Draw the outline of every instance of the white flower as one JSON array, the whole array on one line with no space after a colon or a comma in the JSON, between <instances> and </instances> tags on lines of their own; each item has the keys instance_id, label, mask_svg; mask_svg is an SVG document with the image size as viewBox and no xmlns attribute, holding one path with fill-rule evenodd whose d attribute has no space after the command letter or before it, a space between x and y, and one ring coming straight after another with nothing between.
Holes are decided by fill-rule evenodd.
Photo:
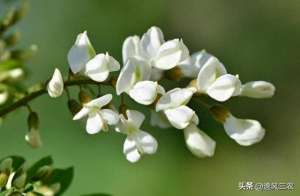
<instances>
[{"instance_id":1,"label":"white flower","mask_svg":"<svg viewBox=\"0 0 300 196\"><path fill-rule=\"evenodd\" d=\"M194 155L200 158L206 157L210 157L214 155L216 144L216 142L205 133L199 129L196 125L192 123L187 127L184 130L185 141L188 148Z\"/></svg>"},{"instance_id":2,"label":"white flower","mask_svg":"<svg viewBox=\"0 0 300 196\"><path fill-rule=\"evenodd\" d=\"M161 111L162 112L157 112L153 110L151 110L151 114L150 121L151 126L156 126L160 128L165 129L171 127L171 125L168 120L165 114Z\"/></svg>"},{"instance_id":3,"label":"white flower","mask_svg":"<svg viewBox=\"0 0 300 196\"><path fill-rule=\"evenodd\" d=\"M142 36L141 40L138 36L133 36L129 37L124 41L122 55L123 53L123 60L125 64L128 59L133 57L144 60L147 63L152 67L162 70L167 70L173 68L181 62L189 57L189 52L187 48L184 44L181 39L174 39L169 41L165 41L162 31L157 27L152 27Z\"/></svg>"},{"instance_id":4,"label":"white flower","mask_svg":"<svg viewBox=\"0 0 300 196\"><path fill-rule=\"evenodd\" d=\"M152 104L155 101L158 94L163 94L164 90L162 86L160 86L157 82L149 81L150 73L150 69L149 65L144 63L144 62L137 59L129 59L126 64L121 71L118 78L116 85L116 90L118 95L125 92L133 99L137 102L141 104L148 105Z\"/></svg>"},{"instance_id":5,"label":"white flower","mask_svg":"<svg viewBox=\"0 0 300 196\"><path fill-rule=\"evenodd\" d=\"M275 92L275 86L271 83L264 81L253 81L242 85L241 91L240 95L254 98L268 98L273 96Z\"/></svg>"},{"instance_id":6,"label":"white flower","mask_svg":"<svg viewBox=\"0 0 300 196\"><path fill-rule=\"evenodd\" d=\"M70 50L68 54L68 60L70 67L71 71L75 74L83 70L84 70L86 63L93 58L96 54L94 49L87 35L87 33L85 30L84 32L79 34L74 44Z\"/></svg>"},{"instance_id":7,"label":"white flower","mask_svg":"<svg viewBox=\"0 0 300 196\"><path fill-rule=\"evenodd\" d=\"M210 57L212 57L212 55L208 53L204 50L203 50L190 55L192 56L178 65L182 72L183 76L191 78L196 78L200 70Z\"/></svg>"},{"instance_id":8,"label":"white flower","mask_svg":"<svg viewBox=\"0 0 300 196\"><path fill-rule=\"evenodd\" d=\"M127 119L122 113L120 116L120 121L118 125L116 127L116 131L119 132L123 133L127 135L127 137L124 143L123 149L123 153L126 155L126 159L131 162L136 162L140 159L143 154L154 154L157 150L157 148L158 144L156 140L153 136L146 132L141 130L140 128L145 118L145 116L141 113L137 111L133 110L127 110L126 113Z\"/></svg>"},{"instance_id":9,"label":"white flower","mask_svg":"<svg viewBox=\"0 0 300 196\"><path fill-rule=\"evenodd\" d=\"M78 120L86 116L88 116L87 122L86 125L86 129L87 133L91 134L95 134L102 130L102 129L107 130L107 125L114 125L118 123L119 119L118 114L114 111L110 109L102 109L102 107L106 105L112 100L112 94L108 94L84 104L82 109L73 117L73 120Z\"/></svg>"},{"instance_id":10,"label":"white flower","mask_svg":"<svg viewBox=\"0 0 300 196\"><path fill-rule=\"evenodd\" d=\"M156 112L163 111L172 126L178 129L183 129L187 127L192 122L196 124L198 124L199 120L194 110L185 105L189 102L196 90L197 89L190 87L192 88L176 88L172 90L169 91L161 97L158 101L156 105Z\"/></svg>"},{"instance_id":11,"label":"white flower","mask_svg":"<svg viewBox=\"0 0 300 196\"><path fill-rule=\"evenodd\" d=\"M55 98L61 96L63 92L64 86L64 84L62 76L60 70L56 68L51 79L48 83L47 88L48 93L50 97Z\"/></svg>"},{"instance_id":12,"label":"white flower","mask_svg":"<svg viewBox=\"0 0 300 196\"><path fill-rule=\"evenodd\" d=\"M243 146L247 146L260 142L263 138L265 134L265 130L258 121L249 119L239 119L235 117L231 114L228 114L227 118L226 118L224 123L223 123L226 133L239 144Z\"/></svg>"},{"instance_id":13,"label":"white flower","mask_svg":"<svg viewBox=\"0 0 300 196\"><path fill-rule=\"evenodd\" d=\"M222 102L227 100L233 96L239 95L240 94L241 86L241 82L238 77L230 74L227 74L227 72L225 68L222 63L220 63L218 59L214 57L210 57L203 66L199 72L197 79L197 84L198 92L207 94L212 98L218 101Z\"/></svg>"},{"instance_id":14,"label":"white flower","mask_svg":"<svg viewBox=\"0 0 300 196\"><path fill-rule=\"evenodd\" d=\"M85 70L85 75L86 75L93 80L99 82L105 81L108 77L110 72L117 71L120 69L120 65L119 62L112 57L107 53L105 54L99 54L86 63Z\"/></svg>"},{"instance_id":15,"label":"white flower","mask_svg":"<svg viewBox=\"0 0 300 196\"><path fill-rule=\"evenodd\" d=\"M9 94L7 90L6 89L2 89L4 90L0 92L0 105L2 105L6 103L9 97Z\"/></svg>"},{"instance_id":16,"label":"white flower","mask_svg":"<svg viewBox=\"0 0 300 196\"><path fill-rule=\"evenodd\" d=\"M33 148L40 148L42 146L42 142L39 130L37 129L31 128L29 132L25 135L25 139L28 144Z\"/></svg>"}]
</instances>

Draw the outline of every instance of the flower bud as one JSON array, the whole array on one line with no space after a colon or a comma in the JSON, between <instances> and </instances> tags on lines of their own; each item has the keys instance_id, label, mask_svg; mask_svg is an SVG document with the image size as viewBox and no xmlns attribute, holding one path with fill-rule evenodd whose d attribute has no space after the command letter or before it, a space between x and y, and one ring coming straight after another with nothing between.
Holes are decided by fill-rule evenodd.
<instances>
[{"instance_id":1,"label":"flower bud","mask_svg":"<svg viewBox=\"0 0 300 196\"><path fill-rule=\"evenodd\" d=\"M29 145L33 148L38 148L42 146L42 143L40 135L38 128L39 124L39 121L38 116L36 112L32 112L29 114L28 121L29 132L25 135L25 139Z\"/></svg>"},{"instance_id":2,"label":"flower bud","mask_svg":"<svg viewBox=\"0 0 300 196\"><path fill-rule=\"evenodd\" d=\"M6 103L9 97L9 95L8 91L1 91L0 94L0 105L2 105Z\"/></svg>"},{"instance_id":3,"label":"flower bud","mask_svg":"<svg viewBox=\"0 0 300 196\"><path fill-rule=\"evenodd\" d=\"M12 184L15 188L20 189L24 187L25 187L26 183L27 175L25 172L20 173L18 176L15 176L12 182Z\"/></svg>"},{"instance_id":4,"label":"flower bud","mask_svg":"<svg viewBox=\"0 0 300 196\"><path fill-rule=\"evenodd\" d=\"M7 174L8 175L9 175L12 169L12 166L13 162L12 158L7 158L3 160L0 165L0 173L2 172Z\"/></svg>"},{"instance_id":5,"label":"flower bud","mask_svg":"<svg viewBox=\"0 0 300 196\"><path fill-rule=\"evenodd\" d=\"M34 179L41 181L47 181L47 179L49 179L53 172L53 167L51 166L46 165L44 166L40 168L39 168L34 177Z\"/></svg>"},{"instance_id":6,"label":"flower bud","mask_svg":"<svg viewBox=\"0 0 300 196\"><path fill-rule=\"evenodd\" d=\"M55 98L61 96L63 92L64 86L64 84L62 76L60 70L56 68L51 79L48 83L47 88L48 93L50 97Z\"/></svg>"},{"instance_id":7,"label":"flower bud","mask_svg":"<svg viewBox=\"0 0 300 196\"><path fill-rule=\"evenodd\" d=\"M275 92L275 86L271 83L263 81L253 81L247 83L242 86L241 95L244 96L255 98L268 98L273 96Z\"/></svg>"},{"instance_id":8,"label":"flower bud","mask_svg":"<svg viewBox=\"0 0 300 196\"><path fill-rule=\"evenodd\" d=\"M81 103L79 103L74 99L70 99L68 102L68 106L69 110L73 116L78 113L81 109L82 108L80 104Z\"/></svg>"},{"instance_id":9,"label":"flower bud","mask_svg":"<svg viewBox=\"0 0 300 196\"><path fill-rule=\"evenodd\" d=\"M28 144L33 148L40 148L42 146L42 142L40 134L38 130L33 129L31 130L25 135L25 139Z\"/></svg>"},{"instance_id":10,"label":"flower bud","mask_svg":"<svg viewBox=\"0 0 300 196\"><path fill-rule=\"evenodd\" d=\"M6 173L2 172L0 172L0 190L4 187L5 187L8 181L8 177L9 177Z\"/></svg>"}]
</instances>

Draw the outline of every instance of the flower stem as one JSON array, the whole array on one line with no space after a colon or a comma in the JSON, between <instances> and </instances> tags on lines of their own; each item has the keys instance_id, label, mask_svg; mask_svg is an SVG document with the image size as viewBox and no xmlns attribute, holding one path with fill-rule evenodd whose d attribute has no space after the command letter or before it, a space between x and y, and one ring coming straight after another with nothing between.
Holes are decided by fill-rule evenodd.
<instances>
[{"instance_id":1,"label":"flower stem","mask_svg":"<svg viewBox=\"0 0 300 196\"><path fill-rule=\"evenodd\" d=\"M42 88L32 92L28 94L22 98L7 106L1 109L0 110L0 117L2 117L11 112L19 108L20 107L26 106L29 102L42 95L47 93L47 88L45 84ZM79 86L83 84L98 85L111 85L111 81L109 80L105 82L100 83L89 79L74 79L72 80L68 80L64 82L64 86L66 87L71 86Z\"/></svg>"}]
</instances>

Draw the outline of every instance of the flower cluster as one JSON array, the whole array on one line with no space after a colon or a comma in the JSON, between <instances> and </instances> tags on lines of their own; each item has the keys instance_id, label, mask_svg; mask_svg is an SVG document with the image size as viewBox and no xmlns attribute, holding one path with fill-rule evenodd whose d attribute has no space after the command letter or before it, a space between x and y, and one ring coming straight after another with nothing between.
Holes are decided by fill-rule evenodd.
<instances>
[{"instance_id":1,"label":"flower cluster","mask_svg":"<svg viewBox=\"0 0 300 196\"><path fill-rule=\"evenodd\" d=\"M190 55L188 48L181 39L165 40L163 33L158 27L152 27L142 36L131 36L124 40L122 52L123 58L122 67L116 80L111 79L110 72L118 71L121 67L119 62L107 53L96 54L95 50L90 41L86 32L79 34L68 54L68 60L73 80L79 77L86 77L100 86L103 82L114 81L109 83L114 87L118 96L127 95L136 102L149 107L151 111L151 125L163 128L172 127L179 130L183 130L185 141L188 149L197 157L209 157L214 155L216 142L198 127L200 119L189 103L193 99L199 99L206 95L218 103L213 105L204 104L216 120L223 124L226 134L240 145L248 146L258 142L264 137L265 130L258 121L254 120L236 118L228 109L220 105L220 103L228 100L232 97L243 96L254 98L266 98L274 96L275 88L271 83L263 81L254 81L243 83L238 75L228 73L224 65L214 56L203 50ZM145 115L138 111L130 109L122 102L119 107L119 112L111 102L113 98L112 94L102 95L92 100L81 91L81 107L73 111L74 115L73 120L77 120L87 117L86 130L90 135L102 131L108 131L110 126L117 132L126 135L123 151L128 161L135 162L139 160L143 154L153 154L157 151L158 143L152 135L145 131L141 130ZM63 93L65 81L57 68L47 86L48 93L52 97L58 97ZM178 87L166 90L160 83L165 79L172 80ZM187 83L177 82L183 78L189 78Z\"/></svg>"}]
</instances>

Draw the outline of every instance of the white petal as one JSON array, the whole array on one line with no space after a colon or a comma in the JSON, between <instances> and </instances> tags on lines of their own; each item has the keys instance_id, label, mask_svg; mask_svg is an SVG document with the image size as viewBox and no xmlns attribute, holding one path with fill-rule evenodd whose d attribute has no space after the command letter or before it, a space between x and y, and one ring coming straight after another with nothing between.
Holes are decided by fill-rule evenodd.
<instances>
[{"instance_id":1,"label":"white petal","mask_svg":"<svg viewBox=\"0 0 300 196\"><path fill-rule=\"evenodd\" d=\"M180 69L181 67L182 72L185 77L196 78L200 70L210 57L212 57L212 55L208 53L204 50L202 50L191 55L191 57L187 60L179 64Z\"/></svg>"},{"instance_id":2,"label":"white petal","mask_svg":"<svg viewBox=\"0 0 300 196\"><path fill-rule=\"evenodd\" d=\"M132 137L128 136L125 141L123 147L123 153L126 155L126 159L131 162L133 163L138 161L139 160L141 156L136 145L136 142Z\"/></svg>"},{"instance_id":3,"label":"white petal","mask_svg":"<svg viewBox=\"0 0 300 196\"><path fill-rule=\"evenodd\" d=\"M109 74L108 62L105 55L103 54L99 54L94 57L94 58L87 62L86 66L85 73L88 77L95 81L100 82L104 81L108 78Z\"/></svg>"},{"instance_id":4,"label":"white petal","mask_svg":"<svg viewBox=\"0 0 300 196\"><path fill-rule=\"evenodd\" d=\"M129 92L130 97L136 101L137 102L144 105L148 105L152 104L155 100L157 96L158 90L158 84L157 82L149 81L140 81L142 82L137 82Z\"/></svg>"},{"instance_id":5,"label":"white petal","mask_svg":"<svg viewBox=\"0 0 300 196\"><path fill-rule=\"evenodd\" d=\"M189 57L189 52L187 48L182 41L183 40L175 39L173 40L171 40L164 43L159 49L157 56L156 55L154 66L159 69L166 70L167 70L171 69L177 65L181 62L185 60Z\"/></svg>"},{"instance_id":6,"label":"white petal","mask_svg":"<svg viewBox=\"0 0 300 196\"><path fill-rule=\"evenodd\" d=\"M227 134L239 144L244 146L248 146L258 142L262 140L265 134L265 130L258 121L254 120L246 119L240 119L233 117L235 116L230 115L226 120L224 124L224 128Z\"/></svg>"},{"instance_id":7,"label":"white petal","mask_svg":"<svg viewBox=\"0 0 300 196\"><path fill-rule=\"evenodd\" d=\"M130 61L128 61L122 69L118 77L116 85L116 89L117 95L120 95L121 93L129 91L133 84L134 84L135 80L135 65Z\"/></svg>"},{"instance_id":8,"label":"white petal","mask_svg":"<svg viewBox=\"0 0 300 196\"><path fill-rule=\"evenodd\" d=\"M124 92L128 92L136 82L146 80L150 79L151 69L150 65L146 62L140 59L132 58L130 58L122 69L119 75L116 86L116 90L118 95Z\"/></svg>"},{"instance_id":9,"label":"white petal","mask_svg":"<svg viewBox=\"0 0 300 196\"><path fill-rule=\"evenodd\" d=\"M212 85L207 88L207 94L214 99L222 102L227 100L234 95L235 92L241 88L241 83L239 79L235 76L229 74L225 74L218 78L216 80Z\"/></svg>"},{"instance_id":10,"label":"white petal","mask_svg":"<svg viewBox=\"0 0 300 196\"><path fill-rule=\"evenodd\" d=\"M275 92L275 86L271 83L264 81L253 81L247 83L242 86L241 95L244 96L255 98L268 98L273 96Z\"/></svg>"},{"instance_id":11,"label":"white petal","mask_svg":"<svg viewBox=\"0 0 300 196\"><path fill-rule=\"evenodd\" d=\"M139 131L134 135L136 142L138 148L140 153L143 154L154 154L157 150L157 148L158 144L156 140L153 136L148 133L143 131Z\"/></svg>"},{"instance_id":12,"label":"white petal","mask_svg":"<svg viewBox=\"0 0 300 196\"><path fill-rule=\"evenodd\" d=\"M63 92L64 86L64 84L62 76L60 70L56 68L50 81L48 82L47 89L49 96L55 98L61 96Z\"/></svg>"},{"instance_id":13,"label":"white petal","mask_svg":"<svg viewBox=\"0 0 300 196\"><path fill-rule=\"evenodd\" d=\"M85 107L95 107L100 108L106 105L111 102L112 98L112 94L107 94L103 96L102 96L91 101L85 104Z\"/></svg>"},{"instance_id":14,"label":"white petal","mask_svg":"<svg viewBox=\"0 0 300 196\"><path fill-rule=\"evenodd\" d=\"M151 27L142 37L141 41L141 45L145 54L146 54L148 58L152 58L155 57L160 47L164 41L163 33L162 32L159 28L154 26L155 27Z\"/></svg>"},{"instance_id":15,"label":"white petal","mask_svg":"<svg viewBox=\"0 0 300 196\"><path fill-rule=\"evenodd\" d=\"M178 106L187 104L192 97L195 91L193 89L189 88L176 88L169 91L161 97L156 105L156 111L159 111L167 109L174 108L178 107Z\"/></svg>"},{"instance_id":16,"label":"white petal","mask_svg":"<svg viewBox=\"0 0 300 196\"><path fill-rule=\"evenodd\" d=\"M107 66L110 72L116 71L120 70L120 63L114 58L107 53L105 54L108 64Z\"/></svg>"},{"instance_id":17,"label":"white petal","mask_svg":"<svg viewBox=\"0 0 300 196\"><path fill-rule=\"evenodd\" d=\"M200 71L197 78L197 82L198 90L201 92L205 92L210 85L219 77L227 73L225 68L221 62L216 58L214 57L210 57L203 66L200 70Z\"/></svg>"},{"instance_id":18,"label":"white petal","mask_svg":"<svg viewBox=\"0 0 300 196\"><path fill-rule=\"evenodd\" d=\"M83 107L73 118L73 120L78 120L86 116L90 111L90 109L86 107Z\"/></svg>"},{"instance_id":19,"label":"white petal","mask_svg":"<svg viewBox=\"0 0 300 196\"><path fill-rule=\"evenodd\" d=\"M122 53L123 59L123 63L126 64L128 59L132 57L139 56L141 52L140 51L140 38L137 36L129 36L131 37L126 38L124 42L123 41Z\"/></svg>"},{"instance_id":20,"label":"white petal","mask_svg":"<svg viewBox=\"0 0 300 196\"><path fill-rule=\"evenodd\" d=\"M184 131L185 141L188 148L194 155L200 158L206 157L210 157L214 155L216 144L216 142L205 133L198 128L198 127L193 124L191 124L191 125L184 129Z\"/></svg>"},{"instance_id":21,"label":"white petal","mask_svg":"<svg viewBox=\"0 0 300 196\"><path fill-rule=\"evenodd\" d=\"M102 130L104 124L103 120L100 115L96 112L94 113L89 113L89 114L86 125L86 129L87 133L91 134L95 134Z\"/></svg>"},{"instance_id":22,"label":"white petal","mask_svg":"<svg viewBox=\"0 0 300 196\"><path fill-rule=\"evenodd\" d=\"M163 112L156 112L152 110L151 111L151 117L150 122L151 126L156 126L163 129L171 127L171 125Z\"/></svg>"},{"instance_id":23,"label":"white petal","mask_svg":"<svg viewBox=\"0 0 300 196\"><path fill-rule=\"evenodd\" d=\"M126 112L128 119L129 122L133 124L138 128L141 126L145 118L145 115L142 113L138 111L134 110L127 110Z\"/></svg>"},{"instance_id":24,"label":"white petal","mask_svg":"<svg viewBox=\"0 0 300 196\"><path fill-rule=\"evenodd\" d=\"M195 113L193 110L186 106L180 106L174 109L168 109L164 111L169 121L172 125L173 126L178 129L183 129L187 127L190 124L194 117Z\"/></svg>"},{"instance_id":25,"label":"white petal","mask_svg":"<svg viewBox=\"0 0 300 196\"><path fill-rule=\"evenodd\" d=\"M106 122L107 124L111 125L115 125L117 124L119 120L119 116L118 113L117 113L114 111L110 109L102 109L100 112L101 116Z\"/></svg>"},{"instance_id":26,"label":"white petal","mask_svg":"<svg viewBox=\"0 0 300 196\"><path fill-rule=\"evenodd\" d=\"M78 35L75 43L70 50L68 54L68 62L70 66L71 70L74 74L79 72L84 69L86 63L94 56L95 56L95 52L93 47L90 42L88 37L86 31L85 32Z\"/></svg>"}]
</instances>

